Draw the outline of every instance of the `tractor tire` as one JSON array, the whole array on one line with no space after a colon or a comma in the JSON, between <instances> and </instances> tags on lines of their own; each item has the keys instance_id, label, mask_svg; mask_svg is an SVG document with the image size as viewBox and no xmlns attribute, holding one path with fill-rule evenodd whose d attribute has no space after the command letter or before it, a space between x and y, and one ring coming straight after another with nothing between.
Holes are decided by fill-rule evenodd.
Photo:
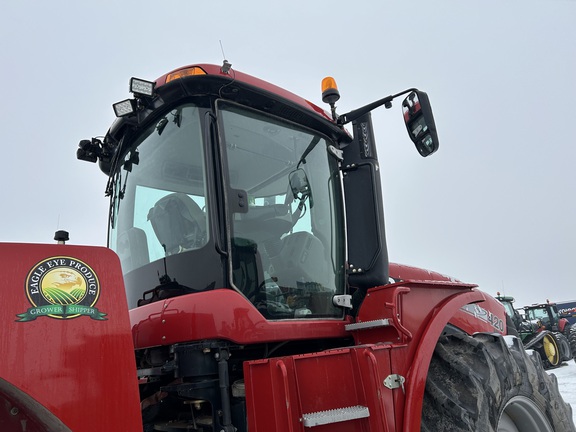
<instances>
[{"instance_id":1,"label":"tractor tire","mask_svg":"<svg viewBox=\"0 0 576 432\"><path fill-rule=\"evenodd\" d=\"M423 403L421 427L422 432L450 431L455 432L505 432L509 431L530 432L575 432L571 406L564 402L559 392L556 377L545 372L538 354L531 350L525 351L519 339L513 336L480 333L473 336L455 334L443 337L438 342L429 369Z\"/></svg>"},{"instance_id":2,"label":"tractor tire","mask_svg":"<svg viewBox=\"0 0 576 432\"><path fill-rule=\"evenodd\" d=\"M572 357L575 361L576 363L576 327L571 327L570 332L568 338L571 349Z\"/></svg>"},{"instance_id":3,"label":"tractor tire","mask_svg":"<svg viewBox=\"0 0 576 432\"><path fill-rule=\"evenodd\" d=\"M534 349L540 354L542 361L544 369L549 369L558 367L561 364L560 349L558 342L552 333L548 333L542 340Z\"/></svg>"},{"instance_id":4,"label":"tractor tire","mask_svg":"<svg viewBox=\"0 0 576 432\"><path fill-rule=\"evenodd\" d=\"M567 337L563 333L559 332L553 332L553 334L556 339L559 351L560 363L565 362L563 361L568 361L573 358L569 341Z\"/></svg>"}]
</instances>

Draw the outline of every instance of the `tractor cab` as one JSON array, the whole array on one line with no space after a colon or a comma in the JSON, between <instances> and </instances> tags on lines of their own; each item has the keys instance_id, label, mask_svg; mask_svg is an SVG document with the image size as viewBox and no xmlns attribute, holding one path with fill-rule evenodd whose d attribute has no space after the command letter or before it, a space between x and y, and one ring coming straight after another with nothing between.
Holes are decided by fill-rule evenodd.
<instances>
[{"instance_id":1,"label":"tractor cab","mask_svg":"<svg viewBox=\"0 0 576 432\"><path fill-rule=\"evenodd\" d=\"M112 174L112 201L109 236L110 245L120 256L127 285L129 302L132 307L154 300L158 297L200 292L224 287L238 291L257 307L265 317L272 319L323 317L342 317L343 310L333 305L333 297L344 294L345 275L344 266L345 243L342 198L337 143L328 136L238 104L208 96L202 96L178 102L157 113L135 134L124 134L121 155Z\"/></svg>"},{"instance_id":2,"label":"tractor cab","mask_svg":"<svg viewBox=\"0 0 576 432\"><path fill-rule=\"evenodd\" d=\"M544 303L542 304L536 304L529 306L525 306L524 309L527 319L540 323L542 327L548 330L557 332L562 331L564 326L557 309L556 305L552 303Z\"/></svg>"},{"instance_id":3,"label":"tractor cab","mask_svg":"<svg viewBox=\"0 0 576 432\"><path fill-rule=\"evenodd\" d=\"M502 296L499 291L495 298L504 306L507 315L510 319L515 328L519 331L527 324L528 324L520 314L518 310L514 308L514 303L515 299L510 296Z\"/></svg>"}]
</instances>

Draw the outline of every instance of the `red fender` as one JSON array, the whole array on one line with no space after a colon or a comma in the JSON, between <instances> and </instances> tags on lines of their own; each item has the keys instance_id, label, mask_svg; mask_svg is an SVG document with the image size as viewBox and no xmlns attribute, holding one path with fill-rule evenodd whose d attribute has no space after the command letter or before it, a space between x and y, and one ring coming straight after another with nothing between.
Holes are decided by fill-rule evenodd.
<instances>
[{"instance_id":1,"label":"red fender","mask_svg":"<svg viewBox=\"0 0 576 432\"><path fill-rule=\"evenodd\" d=\"M380 327L367 325L363 330L353 332L356 345L369 344L390 344L391 373L405 377L404 389L406 393L398 389L393 390L395 417L397 421L396 427L406 431L417 432L420 428L420 418L428 368L437 342L447 324L451 324L468 334L479 332L505 332L505 312L503 306L484 293L476 289L476 285L446 280L405 280L397 283L369 289L357 317L356 323L381 323Z\"/></svg>"},{"instance_id":2,"label":"red fender","mask_svg":"<svg viewBox=\"0 0 576 432\"><path fill-rule=\"evenodd\" d=\"M406 403L404 413L404 430L408 432L419 432L421 427L421 415L423 399L429 366L436 344L446 325L455 314L465 305L477 302L481 302L485 299L484 294L480 291L472 291L465 293L457 294L447 299L438 305L437 310L433 317L427 324L418 343L414 358L407 376L406 383Z\"/></svg>"}]
</instances>

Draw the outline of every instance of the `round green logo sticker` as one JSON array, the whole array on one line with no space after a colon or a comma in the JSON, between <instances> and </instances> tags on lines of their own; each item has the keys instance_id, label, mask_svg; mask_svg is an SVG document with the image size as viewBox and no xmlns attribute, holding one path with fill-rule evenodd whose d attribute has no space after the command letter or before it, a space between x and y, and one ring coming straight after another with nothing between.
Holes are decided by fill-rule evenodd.
<instances>
[{"instance_id":1,"label":"round green logo sticker","mask_svg":"<svg viewBox=\"0 0 576 432\"><path fill-rule=\"evenodd\" d=\"M90 266L75 258L58 256L44 259L33 267L28 273L25 284L26 295L32 306L25 312L17 315L19 322L31 321L43 316L63 320L86 316L96 320L106 320L106 314L99 311L95 306L100 295L100 284L97 276Z\"/></svg>"}]
</instances>

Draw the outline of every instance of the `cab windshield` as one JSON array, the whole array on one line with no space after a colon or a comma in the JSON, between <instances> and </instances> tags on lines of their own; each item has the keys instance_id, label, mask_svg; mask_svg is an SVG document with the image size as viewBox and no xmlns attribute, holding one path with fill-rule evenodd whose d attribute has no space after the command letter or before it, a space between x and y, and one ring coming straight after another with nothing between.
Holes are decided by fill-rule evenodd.
<instances>
[{"instance_id":1,"label":"cab windshield","mask_svg":"<svg viewBox=\"0 0 576 432\"><path fill-rule=\"evenodd\" d=\"M227 177L231 259L230 272L233 286L242 292L268 319L342 316L342 310L333 306L332 297L344 292L343 254L345 249L340 199L341 195L338 161L328 150L332 143L325 137L297 126L236 105L221 102L218 106L221 145Z\"/></svg>"},{"instance_id":2,"label":"cab windshield","mask_svg":"<svg viewBox=\"0 0 576 432\"><path fill-rule=\"evenodd\" d=\"M558 321L559 317L557 311L552 308L540 307L542 308L537 308L527 309L527 317L532 320L540 320L544 324L550 324L550 315L555 320L553 321Z\"/></svg>"},{"instance_id":3,"label":"cab windshield","mask_svg":"<svg viewBox=\"0 0 576 432\"><path fill-rule=\"evenodd\" d=\"M209 241L208 219L206 212L206 188L203 144L198 107L189 103L171 111L147 129L131 147L117 173L111 212L110 246L118 253L125 274L156 260L187 251L199 249Z\"/></svg>"}]
</instances>

